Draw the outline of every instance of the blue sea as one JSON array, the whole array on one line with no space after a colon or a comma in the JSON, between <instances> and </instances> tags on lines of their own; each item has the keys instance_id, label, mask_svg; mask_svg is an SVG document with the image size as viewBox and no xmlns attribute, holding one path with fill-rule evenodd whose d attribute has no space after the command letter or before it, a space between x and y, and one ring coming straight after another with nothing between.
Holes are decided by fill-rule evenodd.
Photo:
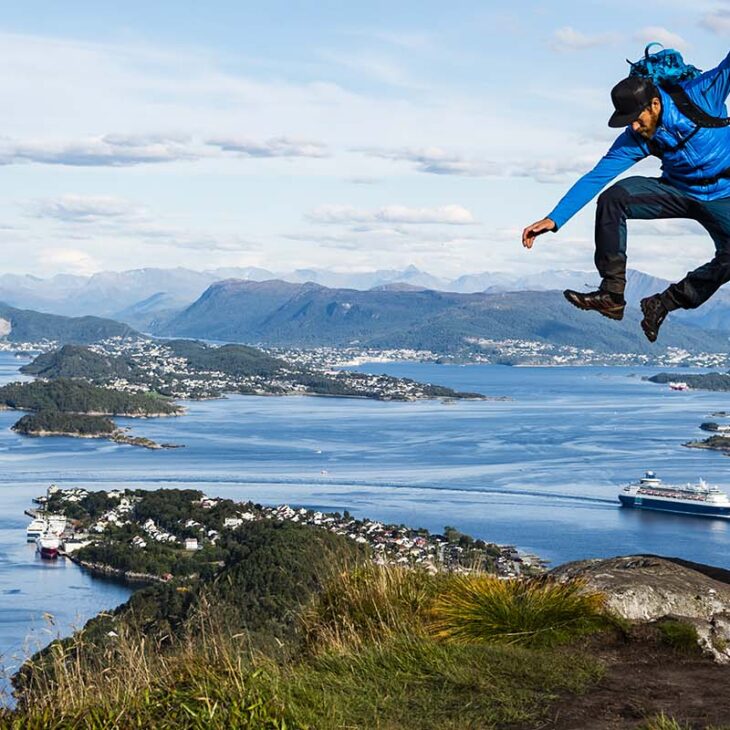
<instances>
[{"instance_id":1,"label":"blue sea","mask_svg":"<svg viewBox=\"0 0 730 730\"><path fill-rule=\"evenodd\" d=\"M620 487L652 468L667 482L704 479L730 487L730 459L719 453L684 448L681 443L704 435L697 427L714 411L730 410L730 393L675 392L643 380L657 369L612 367L516 368L497 366L449 366L409 363L374 363L360 368L502 397L508 400L399 403L337 398L232 396L224 399L185 403L187 414L177 419L118 419L135 433L161 442L184 443L185 448L157 451L93 440L21 437L9 430L20 414L0 411L0 651L9 669L16 666L24 652L70 631L101 610L115 607L129 596L130 588L90 577L71 563L41 561L25 541L26 507L52 483L91 489L183 487L198 488L209 494L270 504L286 503L342 511L439 531L447 524L478 537L537 553L556 564L574 559L641 552L671 555L730 568L730 522L619 509L616 495ZM19 360L0 352L0 383L18 379Z\"/></svg>"}]
</instances>

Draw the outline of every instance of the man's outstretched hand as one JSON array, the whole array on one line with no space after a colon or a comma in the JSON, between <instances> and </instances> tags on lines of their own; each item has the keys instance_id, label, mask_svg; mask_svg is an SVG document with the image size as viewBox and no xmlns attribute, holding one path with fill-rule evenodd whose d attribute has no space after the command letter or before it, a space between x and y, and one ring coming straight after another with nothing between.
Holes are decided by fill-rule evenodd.
<instances>
[{"instance_id":1,"label":"man's outstretched hand","mask_svg":"<svg viewBox=\"0 0 730 730\"><path fill-rule=\"evenodd\" d=\"M556 230L556 223L550 218L544 218L525 228L522 234L522 245L528 249L532 248L534 242L536 237L547 232Z\"/></svg>"}]
</instances>

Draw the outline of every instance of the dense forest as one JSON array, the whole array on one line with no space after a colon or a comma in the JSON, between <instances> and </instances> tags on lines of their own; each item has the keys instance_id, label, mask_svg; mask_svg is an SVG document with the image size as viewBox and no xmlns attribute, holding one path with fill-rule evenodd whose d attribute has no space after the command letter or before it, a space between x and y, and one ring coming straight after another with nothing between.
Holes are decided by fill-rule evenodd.
<instances>
[{"instance_id":1,"label":"dense forest","mask_svg":"<svg viewBox=\"0 0 730 730\"><path fill-rule=\"evenodd\" d=\"M33 411L60 411L70 413L115 415L122 416L171 415L180 412L180 408L166 399L154 394L126 392L99 387L80 381L64 378L54 380L20 383L13 383L0 387L0 404L10 408Z\"/></svg>"},{"instance_id":2,"label":"dense forest","mask_svg":"<svg viewBox=\"0 0 730 730\"><path fill-rule=\"evenodd\" d=\"M137 367L130 359L100 354L86 347L75 345L66 345L59 349L39 354L32 362L21 367L22 373L47 379L68 378L83 378L92 381L97 381L115 377L130 379L134 374Z\"/></svg>"},{"instance_id":3,"label":"dense forest","mask_svg":"<svg viewBox=\"0 0 730 730\"><path fill-rule=\"evenodd\" d=\"M81 436L112 435L117 429L113 421L107 417L82 414L73 414L51 410L42 410L36 413L23 416L13 427L16 432L26 435L45 433L73 434Z\"/></svg>"},{"instance_id":4,"label":"dense forest","mask_svg":"<svg viewBox=\"0 0 730 730\"><path fill-rule=\"evenodd\" d=\"M687 383L690 388L714 391L730 391L730 374L724 373L690 374L664 373L660 373L649 378L651 382L663 384L679 380Z\"/></svg>"}]
</instances>

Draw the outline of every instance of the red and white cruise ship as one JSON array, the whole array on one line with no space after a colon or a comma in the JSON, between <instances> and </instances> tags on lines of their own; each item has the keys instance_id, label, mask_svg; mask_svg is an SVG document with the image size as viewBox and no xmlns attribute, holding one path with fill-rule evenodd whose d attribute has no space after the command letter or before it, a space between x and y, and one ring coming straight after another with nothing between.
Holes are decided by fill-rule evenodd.
<instances>
[{"instance_id":1,"label":"red and white cruise ship","mask_svg":"<svg viewBox=\"0 0 730 730\"><path fill-rule=\"evenodd\" d=\"M36 540L37 549L40 553L41 558L53 560L57 558L60 545L60 540L57 535L45 533L47 534L39 536Z\"/></svg>"}]
</instances>

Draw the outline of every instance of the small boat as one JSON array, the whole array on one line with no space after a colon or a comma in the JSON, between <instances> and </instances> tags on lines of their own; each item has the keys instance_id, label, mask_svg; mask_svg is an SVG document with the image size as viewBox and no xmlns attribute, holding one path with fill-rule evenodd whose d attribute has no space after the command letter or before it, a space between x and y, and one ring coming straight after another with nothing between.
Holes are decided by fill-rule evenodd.
<instances>
[{"instance_id":1,"label":"small boat","mask_svg":"<svg viewBox=\"0 0 730 730\"><path fill-rule=\"evenodd\" d=\"M60 545L60 541L58 537L54 535L44 534L46 535L39 536L36 541L37 548L40 553L41 558L52 560L57 558Z\"/></svg>"},{"instance_id":2,"label":"small boat","mask_svg":"<svg viewBox=\"0 0 730 730\"><path fill-rule=\"evenodd\" d=\"M45 533L48 527L48 523L43 519L39 518L35 518L26 528L26 533L27 541L33 541Z\"/></svg>"},{"instance_id":3,"label":"small boat","mask_svg":"<svg viewBox=\"0 0 730 730\"><path fill-rule=\"evenodd\" d=\"M687 391L690 389L688 384L682 381L680 382L675 382L673 381L668 383L670 389L677 391Z\"/></svg>"}]
</instances>

